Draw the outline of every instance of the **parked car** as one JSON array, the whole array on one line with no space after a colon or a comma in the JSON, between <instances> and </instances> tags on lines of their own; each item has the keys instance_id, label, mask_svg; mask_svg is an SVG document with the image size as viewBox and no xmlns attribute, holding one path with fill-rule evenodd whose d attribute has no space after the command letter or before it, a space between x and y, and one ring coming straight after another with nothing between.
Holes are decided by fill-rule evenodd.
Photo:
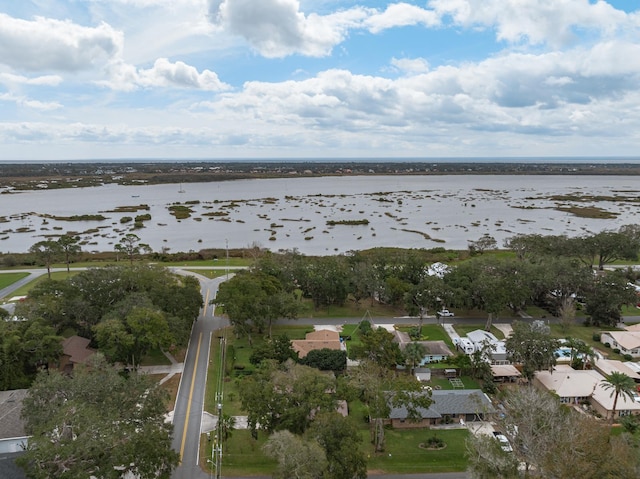
<instances>
[{"instance_id":1,"label":"parked car","mask_svg":"<svg viewBox=\"0 0 640 479\"><path fill-rule=\"evenodd\" d=\"M443 309L439 311L438 312L437 314L441 317L453 317L455 316L453 312L452 312L447 309Z\"/></svg>"},{"instance_id":2,"label":"parked car","mask_svg":"<svg viewBox=\"0 0 640 479\"><path fill-rule=\"evenodd\" d=\"M496 439L500 444L501 447L503 451L508 452L513 452L512 446L510 444L507 438L504 434L499 431L494 431L493 434Z\"/></svg>"}]
</instances>

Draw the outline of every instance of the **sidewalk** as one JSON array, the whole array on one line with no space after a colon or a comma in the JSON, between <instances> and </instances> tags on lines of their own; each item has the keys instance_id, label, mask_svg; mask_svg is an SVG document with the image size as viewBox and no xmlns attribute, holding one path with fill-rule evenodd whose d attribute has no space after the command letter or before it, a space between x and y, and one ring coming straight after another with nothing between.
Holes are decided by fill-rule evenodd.
<instances>
[{"instance_id":1,"label":"sidewalk","mask_svg":"<svg viewBox=\"0 0 640 479\"><path fill-rule=\"evenodd\" d=\"M184 363L178 363L174 357L170 353L163 351L164 355L168 358L171 363L170 365L140 366L138 370L147 374L151 374L156 375L165 374L166 376L160 380L159 384L163 384L170 379L176 374L182 374L184 367Z\"/></svg>"}]
</instances>

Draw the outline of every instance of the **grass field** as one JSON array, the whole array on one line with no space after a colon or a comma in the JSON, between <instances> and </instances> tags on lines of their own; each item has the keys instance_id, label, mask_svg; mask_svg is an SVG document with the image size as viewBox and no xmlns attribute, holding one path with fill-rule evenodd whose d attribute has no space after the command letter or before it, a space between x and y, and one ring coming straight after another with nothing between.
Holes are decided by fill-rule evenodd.
<instances>
[{"instance_id":1,"label":"grass field","mask_svg":"<svg viewBox=\"0 0 640 479\"><path fill-rule=\"evenodd\" d=\"M469 432L465 429L436 430L426 429L389 429L385 431L385 452L377 454L373 452L373 447L369 442L369 433L368 429L361 432L368 461L368 468L370 472L381 473L413 474L418 473L437 473L465 471L468 463L465 454L465 442ZM437 450L428 450L420 448L420 444L435 435L442 439L446 445L445 449Z\"/></svg>"},{"instance_id":2,"label":"grass field","mask_svg":"<svg viewBox=\"0 0 640 479\"><path fill-rule=\"evenodd\" d=\"M23 286L15 291L12 295L15 296L26 296L29 292L32 289L39 283L48 279L47 274L44 274ZM56 280L63 280L71 277L79 273L73 270L69 273L65 272L67 271L53 272L51 274L51 279ZM5 275L1 274L0 277Z\"/></svg>"},{"instance_id":3,"label":"grass field","mask_svg":"<svg viewBox=\"0 0 640 479\"><path fill-rule=\"evenodd\" d=\"M0 289L5 288L26 277L30 274L29 273L17 272L11 273L4 273L0 274Z\"/></svg>"},{"instance_id":4,"label":"grass field","mask_svg":"<svg viewBox=\"0 0 640 479\"><path fill-rule=\"evenodd\" d=\"M385 451L381 453L374 453L374 447L370 442L370 435L368 425L364 423L360 429L362 441L361 448L367 460L367 466L370 474L388 473L405 474L457 472L466 470L468 462L465 456L465 441L470 433L465 429L433 430L427 429L385 429ZM258 440L253 439L248 430L236 430L224 447L222 466L225 477L242 477L272 474L276 467L276 462L266 457L262 452L262 447L266 441L266 435L260 431ZM419 445L434 435L442 439L446 445L445 449L437 450L422 449ZM201 446L201 464L207 471L209 464L206 459L211 457L211 444L204 434Z\"/></svg>"},{"instance_id":5,"label":"grass field","mask_svg":"<svg viewBox=\"0 0 640 479\"><path fill-rule=\"evenodd\" d=\"M186 269L186 271L204 276L210 279L218 278L219 277L224 276L228 273L225 270L213 269L208 270L204 269L196 269L198 270L190 269ZM232 270L231 273L233 272Z\"/></svg>"}]
</instances>

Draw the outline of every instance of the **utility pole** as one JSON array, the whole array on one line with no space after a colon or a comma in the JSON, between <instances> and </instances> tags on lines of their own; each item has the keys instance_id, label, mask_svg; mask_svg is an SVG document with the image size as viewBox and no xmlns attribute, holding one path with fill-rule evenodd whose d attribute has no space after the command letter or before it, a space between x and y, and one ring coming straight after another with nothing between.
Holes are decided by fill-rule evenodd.
<instances>
[{"instance_id":1,"label":"utility pole","mask_svg":"<svg viewBox=\"0 0 640 479\"><path fill-rule=\"evenodd\" d=\"M230 279L229 278L229 256L228 239L225 239L226 247L226 280Z\"/></svg>"},{"instance_id":2,"label":"utility pole","mask_svg":"<svg viewBox=\"0 0 640 479\"><path fill-rule=\"evenodd\" d=\"M216 433L212 447L212 465L215 470L215 479L221 479L221 474L223 447L223 435L222 426L223 417L222 412L224 396L223 388L224 388L225 363L226 349L226 341L224 335L220 339L219 347L220 347L218 376L217 380L216 403L218 418L216 429Z\"/></svg>"}]
</instances>

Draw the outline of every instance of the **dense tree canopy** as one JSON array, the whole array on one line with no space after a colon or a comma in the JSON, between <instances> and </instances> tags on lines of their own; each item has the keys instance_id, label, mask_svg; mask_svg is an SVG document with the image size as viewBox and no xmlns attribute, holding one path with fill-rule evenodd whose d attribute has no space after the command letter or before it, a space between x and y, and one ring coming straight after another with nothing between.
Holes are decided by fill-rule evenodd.
<instances>
[{"instance_id":1,"label":"dense tree canopy","mask_svg":"<svg viewBox=\"0 0 640 479\"><path fill-rule=\"evenodd\" d=\"M54 355L50 347L45 347L43 343L52 344L61 340L51 338L69 330L90 339L102 349L109 360L135 365L150 349L174 345L186 344L193 322L197 317L203 302L198 281L191 277L178 275L158 266L133 265L87 269L65 280L50 280L39 283L31 291L27 299L16 306L16 315L26 320L22 325L6 326L21 334L30 330L28 346L33 348L32 356L43 364Z\"/></svg>"},{"instance_id":2,"label":"dense tree canopy","mask_svg":"<svg viewBox=\"0 0 640 479\"><path fill-rule=\"evenodd\" d=\"M367 477L366 461L360 447L362 440L357 427L351 419L343 416L336 412L325 412L316 416L310 429L308 435L317 441L324 450L328 462L327 469L327 477L334 479L363 479Z\"/></svg>"},{"instance_id":3,"label":"dense tree canopy","mask_svg":"<svg viewBox=\"0 0 640 479\"><path fill-rule=\"evenodd\" d=\"M272 477L276 479L322 479L326 477L327 461L325 453L317 441L305 439L286 430L274 432L264 445L263 450L267 456L273 458L278 462L278 466Z\"/></svg>"},{"instance_id":4,"label":"dense tree canopy","mask_svg":"<svg viewBox=\"0 0 640 479\"><path fill-rule=\"evenodd\" d=\"M333 411L336 407L336 398L330 392L336 390L336 381L333 375L322 372L317 369L289 362L279 365L273 361L263 361L255 373L243 379L240 383L240 398L243 409L248 413L249 428L256 434L258 428L270 433L274 431L286 429L297 434L303 433L311 423L312 415L324 411Z\"/></svg>"},{"instance_id":5,"label":"dense tree canopy","mask_svg":"<svg viewBox=\"0 0 640 479\"><path fill-rule=\"evenodd\" d=\"M125 378L97 354L88 368L78 367L72 377L53 371L38 376L23 403L23 412L27 431L31 436L26 452L20 459L21 464L33 479L48 479L53 477L82 478L92 477L119 479L128 471L141 479L169 478L178 461L178 454L171 449L171 425L165 421L166 392L158 387L148 376L135 374Z\"/></svg>"},{"instance_id":6,"label":"dense tree canopy","mask_svg":"<svg viewBox=\"0 0 640 479\"><path fill-rule=\"evenodd\" d=\"M590 318L590 322L595 325L614 327L620 322L622 315L622 306L626 304L634 304L638 300L635 289L628 284L627 280L621 272L616 271L594 277L590 286L585 293L586 311Z\"/></svg>"},{"instance_id":7,"label":"dense tree canopy","mask_svg":"<svg viewBox=\"0 0 640 479\"><path fill-rule=\"evenodd\" d=\"M508 435L514 450L513 455L523 462L530 475L553 478L570 477L593 479L608 477L637 477L640 472L640 459L632 439L627 435L612 436L607 425L590 416L577 413L559 402L553 394L543 392L531 387L523 387L508 391L503 400L504 410L501 428ZM485 475L487 469L498 468L506 462L504 456L488 455L482 460L476 461L483 453L472 445L470 457L470 470L473 477L481 478L496 477L513 477L509 475ZM497 457L498 461L492 463Z\"/></svg>"},{"instance_id":8,"label":"dense tree canopy","mask_svg":"<svg viewBox=\"0 0 640 479\"><path fill-rule=\"evenodd\" d=\"M257 271L244 270L238 273L231 279L221 284L214 303L223 307L237 335L248 336L250 343L252 339L252 334L266 332L271 336L271 325L277 318L296 318L299 304L292 292L287 291L280 280L275 276Z\"/></svg>"},{"instance_id":9,"label":"dense tree canopy","mask_svg":"<svg viewBox=\"0 0 640 479\"><path fill-rule=\"evenodd\" d=\"M505 344L508 355L511 361L522 366L522 372L524 377L530 381L533 377L535 372L548 369L552 367L556 364L556 358L555 353L560 345L559 341L553 338L550 333L550 328L540 321L535 321L531 323L516 320L513 324L513 332L507 339Z\"/></svg>"}]
</instances>

